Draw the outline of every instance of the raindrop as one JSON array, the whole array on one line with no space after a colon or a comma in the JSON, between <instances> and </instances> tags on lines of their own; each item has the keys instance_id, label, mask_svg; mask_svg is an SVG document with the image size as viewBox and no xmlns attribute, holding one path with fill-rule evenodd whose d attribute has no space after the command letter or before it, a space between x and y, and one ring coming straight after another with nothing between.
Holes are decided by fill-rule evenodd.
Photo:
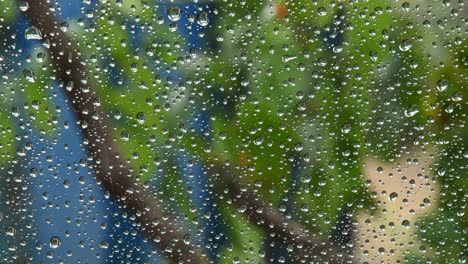
<instances>
[{"instance_id":1,"label":"raindrop","mask_svg":"<svg viewBox=\"0 0 468 264\"><path fill-rule=\"evenodd\" d=\"M109 243L106 241L102 241L100 244L100 248L105 249L107 249L109 247Z\"/></svg>"},{"instance_id":2,"label":"raindrop","mask_svg":"<svg viewBox=\"0 0 468 264\"><path fill-rule=\"evenodd\" d=\"M21 1L21 3L19 5L19 9L24 12L28 10L29 8L29 3L25 1Z\"/></svg>"},{"instance_id":3,"label":"raindrop","mask_svg":"<svg viewBox=\"0 0 468 264\"><path fill-rule=\"evenodd\" d=\"M402 222L402 226L406 228L409 228L410 226L410 221L408 220L403 220Z\"/></svg>"},{"instance_id":4,"label":"raindrop","mask_svg":"<svg viewBox=\"0 0 468 264\"><path fill-rule=\"evenodd\" d=\"M12 110L11 112L14 117L18 117L21 113L20 107L18 106L14 106L13 105Z\"/></svg>"},{"instance_id":5,"label":"raindrop","mask_svg":"<svg viewBox=\"0 0 468 264\"><path fill-rule=\"evenodd\" d=\"M225 140L227 136L226 132L222 131L219 133L219 137L221 140Z\"/></svg>"},{"instance_id":6,"label":"raindrop","mask_svg":"<svg viewBox=\"0 0 468 264\"><path fill-rule=\"evenodd\" d=\"M60 28L62 32L67 32L69 28L69 22L67 21L65 21L60 24Z\"/></svg>"},{"instance_id":7,"label":"raindrop","mask_svg":"<svg viewBox=\"0 0 468 264\"><path fill-rule=\"evenodd\" d=\"M378 53L374 50L372 50L369 54L370 57L372 61L377 61L378 59Z\"/></svg>"},{"instance_id":8,"label":"raindrop","mask_svg":"<svg viewBox=\"0 0 468 264\"><path fill-rule=\"evenodd\" d=\"M416 105L411 105L411 106L407 108L404 112L405 116L407 117L411 117L415 115L419 112L419 107Z\"/></svg>"},{"instance_id":9,"label":"raindrop","mask_svg":"<svg viewBox=\"0 0 468 264\"><path fill-rule=\"evenodd\" d=\"M204 11L205 12L200 13L198 16L197 23L201 26L206 27L209 23L209 18L208 13Z\"/></svg>"},{"instance_id":10,"label":"raindrop","mask_svg":"<svg viewBox=\"0 0 468 264\"><path fill-rule=\"evenodd\" d=\"M121 139L124 141L128 141L130 137L130 134L127 132L125 131L121 133Z\"/></svg>"},{"instance_id":11,"label":"raindrop","mask_svg":"<svg viewBox=\"0 0 468 264\"><path fill-rule=\"evenodd\" d=\"M60 237L57 236L53 236L50 240L50 244L49 244L51 248L57 248L61 245L62 241L61 241Z\"/></svg>"},{"instance_id":12,"label":"raindrop","mask_svg":"<svg viewBox=\"0 0 468 264\"><path fill-rule=\"evenodd\" d=\"M44 60L46 56L44 53L40 52L36 55L36 61L40 63L44 62Z\"/></svg>"},{"instance_id":13,"label":"raindrop","mask_svg":"<svg viewBox=\"0 0 468 264\"><path fill-rule=\"evenodd\" d=\"M456 93L455 91L452 95L452 101L458 102L463 100L463 97L462 92L458 91Z\"/></svg>"},{"instance_id":14,"label":"raindrop","mask_svg":"<svg viewBox=\"0 0 468 264\"><path fill-rule=\"evenodd\" d=\"M186 245L189 245L191 242L191 235L188 234L184 236L183 240Z\"/></svg>"},{"instance_id":15,"label":"raindrop","mask_svg":"<svg viewBox=\"0 0 468 264\"><path fill-rule=\"evenodd\" d=\"M402 41L399 47L400 50L402 51L406 51L410 50L413 44L410 40L406 39Z\"/></svg>"},{"instance_id":16,"label":"raindrop","mask_svg":"<svg viewBox=\"0 0 468 264\"><path fill-rule=\"evenodd\" d=\"M169 7L167 11L168 18L172 21L177 21L181 18L181 14L182 12L180 8L176 6L171 6L173 7Z\"/></svg>"},{"instance_id":17,"label":"raindrop","mask_svg":"<svg viewBox=\"0 0 468 264\"><path fill-rule=\"evenodd\" d=\"M11 227L7 227L5 233L6 235L11 236L15 236L16 233L16 229L15 228L10 226Z\"/></svg>"},{"instance_id":18,"label":"raindrop","mask_svg":"<svg viewBox=\"0 0 468 264\"><path fill-rule=\"evenodd\" d=\"M327 9L324 7L319 7L317 10L317 12L319 16L323 16L327 15Z\"/></svg>"},{"instance_id":19,"label":"raindrop","mask_svg":"<svg viewBox=\"0 0 468 264\"><path fill-rule=\"evenodd\" d=\"M264 139L262 139L264 138L260 136L256 138L255 137L254 144L257 145L261 145Z\"/></svg>"},{"instance_id":20,"label":"raindrop","mask_svg":"<svg viewBox=\"0 0 468 264\"><path fill-rule=\"evenodd\" d=\"M33 109L38 110L41 104L39 100L33 100L31 105Z\"/></svg>"},{"instance_id":21,"label":"raindrop","mask_svg":"<svg viewBox=\"0 0 468 264\"><path fill-rule=\"evenodd\" d=\"M302 151L304 147L302 143L296 143L295 146L295 150L298 151Z\"/></svg>"},{"instance_id":22,"label":"raindrop","mask_svg":"<svg viewBox=\"0 0 468 264\"><path fill-rule=\"evenodd\" d=\"M114 113L114 119L119 120L120 120L122 116L122 112L120 110L116 110Z\"/></svg>"},{"instance_id":23,"label":"raindrop","mask_svg":"<svg viewBox=\"0 0 468 264\"><path fill-rule=\"evenodd\" d=\"M341 128L342 133L347 134L349 133L351 129L351 125L347 123L348 124L344 124Z\"/></svg>"},{"instance_id":24,"label":"raindrop","mask_svg":"<svg viewBox=\"0 0 468 264\"><path fill-rule=\"evenodd\" d=\"M36 81L36 77L34 72L30 68L26 68L23 72L23 75L26 80L32 83L34 83Z\"/></svg>"},{"instance_id":25,"label":"raindrop","mask_svg":"<svg viewBox=\"0 0 468 264\"><path fill-rule=\"evenodd\" d=\"M146 117L145 113L141 112L139 112L136 117L137 118L137 122L140 124L142 124L146 121Z\"/></svg>"},{"instance_id":26,"label":"raindrop","mask_svg":"<svg viewBox=\"0 0 468 264\"><path fill-rule=\"evenodd\" d=\"M25 38L28 40L40 40L42 39L42 35L41 31L37 28L33 26L32 26L28 28L27 28L25 32Z\"/></svg>"},{"instance_id":27,"label":"raindrop","mask_svg":"<svg viewBox=\"0 0 468 264\"><path fill-rule=\"evenodd\" d=\"M392 192L389 196L389 200L391 201L395 201L398 197L398 193L394 192Z\"/></svg>"},{"instance_id":28,"label":"raindrop","mask_svg":"<svg viewBox=\"0 0 468 264\"><path fill-rule=\"evenodd\" d=\"M384 247L380 247L378 250L378 252L380 255L384 255L385 253L385 248Z\"/></svg>"},{"instance_id":29,"label":"raindrop","mask_svg":"<svg viewBox=\"0 0 468 264\"><path fill-rule=\"evenodd\" d=\"M136 73L138 71L139 65L138 63L132 63L130 69L131 67L131 71L134 73Z\"/></svg>"},{"instance_id":30,"label":"raindrop","mask_svg":"<svg viewBox=\"0 0 468 264\"><path fill-rule=\"evenodd\" d=\"M66 90L68 91L72 91L74 86L74 82L73 81L69 81L66 85Z\"/></svg>"},{"instance_id":31,"label":"raindrop","mask_svg":"<svg viewBox=\"0 0 468 264\"><path fill-rule=\"evenodd\" d=\"M446 90L448 86L448 80L444 79L442 79L438 81L436 85L437 90L441 92Z\"/></svg>"}]
</instances>

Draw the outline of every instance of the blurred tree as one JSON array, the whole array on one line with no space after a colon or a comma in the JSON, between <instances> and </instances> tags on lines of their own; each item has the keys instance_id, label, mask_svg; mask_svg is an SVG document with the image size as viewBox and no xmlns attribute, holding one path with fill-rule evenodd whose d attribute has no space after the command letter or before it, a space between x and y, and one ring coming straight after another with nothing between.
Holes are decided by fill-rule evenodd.
<instances>
[{"instance_id":1,"label":"blurred tree","mask_svg":"<svg viewBox=\"0 0 468 264\"><path fill-rule=\"evenodd\" d=\"M27 60L26 68L5 73L3 108L12 110L10 116L2 117L2 133L12 137L13 120L22 110L13 99L20 93L34 110L28 121L46 134L60 129L49 107L40 107L40 98L49 106L48 91L57 80L66 92L84 136L82 144L91 155L82 162L92 168L98 182L135 220L135 225L155 241L166 256L176 262L302 262L306 261L351 262L462 262L466 260L466 176L466 104L463 100L467 86L466 17L462 2L428 1L423 3L390 1L259 1L247 0L165 4L158 1L83 1L80 19L60 22L54 14L61 9L54 2L39 1L18 1L19 7L32 22L25 30L27 40L41 42L43 48ZM14 3L3 1L4 21L15 21ZM9 141L2 142L4 156L11 160L18 146ZM393 182L386 179L397 172L411 181ZM426 160L432 154L428 172L415 159ZM386 200L394 193L400 198L391 207ZM435 209L424 211L435 199L439 205ZM9 44L4 49L22 54ZM408 164L401 169L392 169L404 162ZM434 230L438 222L444 231ZM443 236L451 233L450 242Z\"/></svg>"}]
</instances>

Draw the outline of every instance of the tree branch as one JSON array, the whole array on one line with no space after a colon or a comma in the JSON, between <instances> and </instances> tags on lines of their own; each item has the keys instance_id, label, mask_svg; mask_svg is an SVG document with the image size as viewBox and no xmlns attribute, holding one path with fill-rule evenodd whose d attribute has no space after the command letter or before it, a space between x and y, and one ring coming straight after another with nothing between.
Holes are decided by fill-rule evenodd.
<instances>
[{"instance_id":1,"label":"tree branch","mask_svg":"<svg viewBox=\"0 0 468 264\"><path fill-rule=\"evenodd\" d=\"M86 76L86 68L77 44L70 37L60 30L59 25L46 0L28 0L29 8L25 13L30 20L31 24L40 30L44 39L50 42L49 50L56 78L61 81L61 87L73 86L72 90L67 90L67 94L76 112L84 134L90 154L93 156L95 165L95 175L98 181L113 198L119 201L120 205L131 214L136 215L147 235L158 243L166 256L176 262L201 263L206 263L208 259L201 249L194 246L185 244L183 239L188 233L170 217L164 213L158 201L149 190L133 177L131 171L117 153L118 149L111 135L108 118L99 105L94 103L97 98L96 91Z\"/></svg>"},{"instance_id":2,"label":"tree branch","mask_svg":"<svg viewBox=\"0 0 468 264\"><path fill-rule=\"evenodd\" d=\"M77 114L83 130L89 150L95 161L95 175L100 183L127 211L137 216L142 225L142 230L146 232L149 237L157 241L166 256L176 262L207 263L208 259L205 253L198 247L184 244L183 239L187 234L172 218L165 214L151 191L147 189L132 176L132 172L118 154L118 150L110 131L108 118L99 105L94 103L97 98L96 91L86 76L86 68L77 45L73 40L59 29L56 18L49 9L47 0L29 0L29 8L26 12L32 24L42 32L43 38L51 42L49 50L56 78L61 81L63 87L73 85L72 89L67 91L68 96ZM337 245L333 242L310 234L302 224L287 218L282 214L270 203L265 202L261 197L251 190L243 187L238 183L232 169L218 164L211 164L208 169L211 174L217 176L215 180L215 188L219 197L225 195L239 206L246 206L245 213L249 219L263 230L266 234L273 235L283 240L284 244L293 246L297 256L294 262L299 262L306 259L315 260L325 260L331 263L352 263L352 255L348 254L348 250Z\"/></svg>"},{"instance_id":3,"label":"tree branch","mask_svg":"<svg viewBox=\"0 0 468 264\"><path fill-rule=\"evenodd\" d=\"M244 213L251 222L259 227L266 234L276 237L277 242L282 240L282 243L289 246L293 246L293 255L296 257L291 261L294 263L299 263L307 260L319 263L353 263L353 257L350 253L351 249L337 245L334 241L324 239L314 234L310 234L309 230L300 223L294 220L288 218L270 203L263 200L263 198L254 191L236 181L239 177L234 174L234 169L229 166L218 163L213 163L208 168L212 178L214 177L216 193L225 200L229 200L234 203L239 207L245 207Z\"/></svg>"}]
</instances>

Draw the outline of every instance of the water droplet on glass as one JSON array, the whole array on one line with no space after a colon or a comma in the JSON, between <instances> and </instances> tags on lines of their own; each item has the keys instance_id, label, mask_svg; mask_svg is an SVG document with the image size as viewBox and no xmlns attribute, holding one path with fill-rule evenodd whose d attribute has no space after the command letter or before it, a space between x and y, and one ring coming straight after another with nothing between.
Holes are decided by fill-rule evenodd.
<instances>
[{"instance_id":1,"label":"water droplet on glass","mask_svg":"<svg viewBox=\"0 0 468 264\"><path fill-rule=\"evenodd\" d=\"M121 139L124 141L128 141L130 137L130 134L127 132L125 131L121 133Z\"/></svg>"},{"instance_id":2,"label":"water droplet on glass","mask_svg":"<svg viewBox=\"0 0 468 264\"><path fill-rule=\"evenodd\" d=\"M245 205L241 205L241 207L240 205L238 209L237 207L237 211L240 213L244 213L247 209L247 206Z\"/></svg>"},{"instance_id":3,"label":"water droplet on glass","mask_svg":"<svg viewBox=\"0 0 468 264\"><path fill-rule=\"evenodd\" d=\"M100 244L100 248L105 249L107 249L109 247L109 243L106 241L102 241Z\"/></svg>"},{"instance_id":4,"label":"water droplet on glass","mask_svg":"<svg viewBox=\"0 0 468 264\"><path fill-rule=\"evenodd\" d=\"M290 55L285 55L282 57L282 61L284 62L288 62L296 59L297 57L298 56Z\"/></svg>"},{"instance_id":5,"label":"water droplet on glass","mask_svg":"<svg viewBox=\"0 0 468 264\"><path fill-rule=\"evenodd\" d=\"M44 53L40 52L39 52L36 57L36 61L40 63L42 63L44 60L46 56Z\"/></svg>"},{"instance_id":6,"label":"water droplet on glass","mask_svg":"<svg viewBox=\"0 0 468 264\"><path fill-rule=\"evenodd\" d=\"M68 91L72 91L74 86L74 82L73 81L69 81L66 85L66 90Z\"/></svg>"},{"instance_id":7,"label":"water droplet on glass","mask_svg":"<svg viewBox=\"0 0 468 264\"><path fill-rule=\"evenodd\" d=\"M351 128L351 125L349 124L344 124L341 128L342 133L346 134L350 132Z\"/></svg>"},{"instance_id":8,"label":"water droplet on glass","mask_svg":"<svg viewBox=\"0 0 468 264\"><path fill-rule=\"evenodd\" d=\"M199 25L204 27L208 25L209 24L209 20L208 13L204 11L205 12L200 13L198 16L197 22Z\"/></svg>"},{"instance_id":9,"label":"water droplet on glass","mask_svg":"<svg viewBox=\"0 0 468 264\"><path fill-rule=\"evenodd\" d=\"M255 137L254 144L257 145L261 145L264 139L262 139L264 138L260 136L256 138Z\"/></svg>"},{"instance_id":10,"label":"water droplet on glass","mask_svg":"<svg viewBox=\"0 0 468 264\"><path fill-rule=\"evenodd\" d=\"M172 21L177 21L181 18L181 14L182 12L180 8L175 6L171 6L173 7L169 7L167 11L168 18Z\"/></svg>"},{"instance_id":11,"label":"water droplet on glass","mask_svg":"<svg viewBox=\"0 0 468 264\"><path fill-rule=\"evenodd\" d=\"M136 117L137 117L137 121L139 124L143 124L146 120L146 116L145 113L141 112L139 112Z\"/></svg>"},{"instance_id":12,"label":"water droplet on glass","mask_svg":"<svg viewBox=\"0 0 468 264\"><path fill-rule=\"evenodd\" d=\"M377 169L377 173L381 174L382 173L384 169L383 168L379 166Z\"/></svg>"},{"instance_id":13,"label":"water droplet on glass","mask_svg":"<svg viewBox=\"0 0 468 264\"><path fill-rule=\"evenodd\" d=\"M32 108L36 110L38 110L41 104L39 100L33 100L31 104Z\"/></svg>"},{"instance_id":14,"label":"water droplet on glass","mask_svg":"<svg viewBox=\"0 0 468 264\"><path fill-rule=\"evenodd\" d=\"M58 248L61 244L62 243L60 237L56 236L53 236L50 240L50 244L49 244L51 248Z\"/></svg>"},{"instance_id":15,"label":"water droplet on glass","mask_svg":"<svg viewBox=\"0 0 468 264\"><path fill-rule=\"evenodd\" d=\"M21 1L21 3L19 5L19 9L24 12L28 10L29 8L29 3L25 1Z\"/></svg>"},{"instance_id":16,"label":"water droplet on glass","mask_svg":"<svg viewBox=\"0 0 468 264\"><path fill-rule=\"evenodd\" d=\"M14 106L13 105L12 110L11 112L14 117L18 117L20 115L21 111L19 106Z\"/></svg>"},{"instance_id":17,"label":"water droplet on glass","mask_svg":"<svg viewBox=\"0 0 468 264\"><path fill-rule=\"evenodd\" d=\"M406 51L410 50L413 44L410 40L406 39L402 41L399 47L400 50L402 51Z\"/></svg>"},{"instance_id":18,"label":"water droplet on glass","mask_svg":"<svg viewBox=\"0 0 468 264\"><path fill-rule=\"evenodd\" d=\"M67 32L69 28L69 22L67 21L63 21L65 22L60 23L60 28L62 32Z\"/></svg>"},{"instance_id":19,"label":"water droplet on glass","mask_svg":"<svg viewBox=\"0 0 468 264\"><path fill-rule=\"evenodd\" d=\"M122 112L119 110L118 110L114 112L114 119L119 120L120 120L122 116Z\"/></svg>"},{"instance_id":20,"label":"water droplet on glass","mask_svg":"<svg viewBox=\"0 0 468 264\"><path fill-rule=\"evenodd\" d=\"M438 81L436 85L437 90L441 92L446 90L448 86L448 80L444 79L442 79Z\"/></svg>"},{"instance_id":21,"label":"water droplet on glass","mask_svg":"<svg viewBox=\"0 0 468 264\"><path fill-rule=\"evenodd\" d=\"M380 247L378 250L378 252L380 255L384 255L385 253L385 248L384 247Z\"/></svg>"},{"instance_id":22,"label":"water droplet on glass","mask_svg":"<svg viewBox=\"0 0 468 264\"><path fill-rule=\"evenodd\" d=\"M452 101L458 102L463 100L463 96L462 92L458 91L456 93L455 91L452 95Z\"/></svg>"},{"instance_id":23,"label":"water droplet on glass","mask_svg":"<svg viewBox=\"0 0 468 264\"><path fill-rule=\"evenodd\" d=\"M25 38L28 40L40 40L42 39L42 35L41 31L37 28L33 26L32 26L28 28L27 28L25 32Z\"/></svg>"},{"instance_id":24,"label":"water droplet on glass","mask_svg":"<svg viewBox=\"0 0 468 264\"><path fill-rule=\"evenodd\" d=\"M222 131L219 133L219 136L221 140L225 140L227 136L226 132Z\"/></svg>"},{"instance_id":25,"label":"water droplet on glass","mask_svg":"<svg viewBox=\"0 0 468 264\"><path fill-rule=\"evenodd\" d=\"M191 235L185 235L183 240L186 245L189 245L191 241Z\"/></svg>"},{"instance_id":26,"label":"water droplet on glass","mask_svg":"<svg viewBox=\"0 0 468 264\"><path fill-rule=\"evenodd\" d=\"M295 145L295 150L298 151L302 151L304 147L302 143L298 143L296 144Z\"/></svg>"},{"instance_id":27,"label":"water droplet on glass","mask_svg":"<svg viewBox=\"0 0 468 264\"><path fill-rule=\"evenodd\" d=\"M36 77L34 72L30 68L26 68L23 72L23 75L26 80L32 83L34 83L36 81Z\"/></svg>"},{"instance_id":28,"label":"water droplet on glass","mask_svg":"<svg viewBox=\"0 0 468 264\"><path fill-rule=\"evenodd\" d=\"M411 106L407 108L404 112L405 116L407 117L411 117L415 115L419 112L419 107L416 105L411 105Z\"/></svg>"},{"instance_id":29,"label":"water droplet on glass","mask_svg":"<svg viewBox=\"0 0 468 264\"><path fill-rule=\"evenodd\" d=\"M138 71L139 65L138 63L132 63L131 67L130 67L132 72L135 73Z\"/></svg>"},{"instance_id":30,"label":"water droplet on glass","mask_svg":"<svg viewBox=\"0 0 468 264\"><path fill-rule=\"evenodd\" d=\"M369 54L370 57L372 61L377 61L378 59L378 53L374 50L372 50Z\"/></svg>"},{"instance_id":31,"label":"water droplet on glass","mask_svg":"<svg viewBox=\"0 0 468 264\"><path fill-rule=\"evenodd\" d=\"M325 7L321 7L317 9L317 12L319 16L325 16L327 13L327 9Z\"/></svg>"},{"instance_id":32,"label":"water droplet on glass","mask_svg":"<svg viewBox=\"0 0 468 264\"><path fill-rule=\"evenodd\" d=\"M5 233L7 234L5 235L11 236L15 236L16 232L16 229L15 228L10 226L11 227L7 227Z\"/></svg>"},{"instance_id":33,"label":"water droplet on glass","mask_svg":"<svg viewBox=\"0 0 468 264\"><path fill-rule=\"evenodd\" d=\"M410 226L410 221L409 220L406 220L402 221L402 226L406 228L409 228Z\"/></svg>"},{"instance_id":34,"label":"water droplet on glass","mask_svg":"<svg viewBox=\"0 0 468 264\"><path fill-rule=\"evenodd\" d=\"M391 201L395 201L398 197L398 193L394 192L392 192L389 196L389 200Z\"/></svg>"}]
</instances>

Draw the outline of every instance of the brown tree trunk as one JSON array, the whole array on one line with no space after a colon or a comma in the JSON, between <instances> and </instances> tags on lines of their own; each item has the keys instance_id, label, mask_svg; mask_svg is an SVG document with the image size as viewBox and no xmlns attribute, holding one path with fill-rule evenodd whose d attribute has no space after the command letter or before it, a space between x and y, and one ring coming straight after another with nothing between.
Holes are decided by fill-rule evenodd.
<instances>
[{"instance_id":1,"label":"brown tree trunk","mask_svg":"<svg viewBox=\"0 0 468 264\"><path fill-rule=\"evenodd\" d=\"M88 150L94 159L94 170L96 179L114 199L118 200L121 206L130 213L135 215L142 224L141 228L149 237L158 242L161 249L167 257L177 262L198 263L207 263L207 258L202 249L195 246L185 244L183 238L188 235L174 219L163 212L159 203L151 191L146 188L135 178L125 162L120 158L116 144L113 139L110 130L108 117L100 107L93 103L97 98L96 92L91 82L87 81L85 64L82 60L79 45L63 32L59 28L56 18L50 9L46 0L28 0L29 8L26 13L32 25L40 30L44 41L50 41L49 51L56 78L60 81L62 87L73 85L72 90L67 92L70 101L77 115L83 131ZM95 114L98 114L98 118L94 118Z\"/></svg>"}]
</instances>

